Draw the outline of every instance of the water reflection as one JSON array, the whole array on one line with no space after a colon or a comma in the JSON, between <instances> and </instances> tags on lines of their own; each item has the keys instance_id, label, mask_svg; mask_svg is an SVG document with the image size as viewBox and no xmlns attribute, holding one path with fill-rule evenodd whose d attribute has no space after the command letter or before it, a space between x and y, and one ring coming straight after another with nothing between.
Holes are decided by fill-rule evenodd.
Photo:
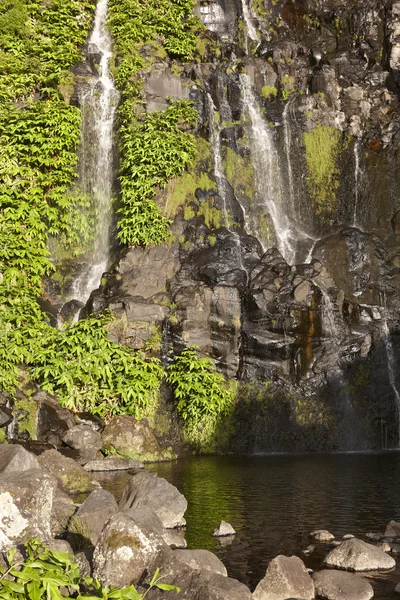
<instances>
[{"instance_id":1,"label":"water reflection","mask_svg":"<svg viewBox=\"0 0 400 600\"><path fill-rule=\"evenodd\" d=\"M173 463L154 465L149 467L178 487L188 500L186 537L190 548L205 548L213 551L223 560L230 574L253 588L264 575L268 561L278 554L297 555L310 543L308 535L313 530L323 528L330 529L338 538L347 533L361 536L370 531L382 531L390 518L400 519L400 455L396 453L316 456L221 457L189 457ZM392 592L396 582L400 581L400 574L396 571L373 582L376 598L396 598ZM221 519L229 521L237 531L237 535L229 545L222 544L210 535ZM316 556L304 559L308 566L317 567L328 549L324 547Z\"/></svg>"}]
</instances>

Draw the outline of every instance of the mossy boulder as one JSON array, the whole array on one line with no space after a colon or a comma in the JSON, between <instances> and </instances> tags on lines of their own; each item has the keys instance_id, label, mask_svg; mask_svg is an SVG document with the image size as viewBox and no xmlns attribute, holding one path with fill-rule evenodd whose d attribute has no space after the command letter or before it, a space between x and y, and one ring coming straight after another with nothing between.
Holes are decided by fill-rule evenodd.
<instances>
[{"instance_id":1,"label":"mossy boulder","mask_svg":"<svg viewBox=\"0 0 400 600\"><path fill-rule=\"evenodd\" d=\"M146 420L139 421L132 417L127 415L121 415L113 418L105 428L102 434L105 450L110 454L116 454L119 456L130 459L136 459L145 462L155 462L175 459L176 457L171 448L163 449L148 424Z\"/></svg>"},{"instance_id":2,"label":"mossy boulder","mask_svg":"<svg viewBox=\"0 0 400 600\"><path fill-rule=\"evenodd\" d=\"M92 491L100 486L97 481L93 480L87 472L72 459L64 456L56 450L47 450L37 458L41 467L52 474L57 478L60 488L65 492L71 494L87 493Z\"/></svg>"}]
</instances>

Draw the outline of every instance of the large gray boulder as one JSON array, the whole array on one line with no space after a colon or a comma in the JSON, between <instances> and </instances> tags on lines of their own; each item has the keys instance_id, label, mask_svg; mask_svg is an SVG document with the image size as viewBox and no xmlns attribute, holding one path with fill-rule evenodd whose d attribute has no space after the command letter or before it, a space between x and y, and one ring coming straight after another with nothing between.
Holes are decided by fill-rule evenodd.
<instances>
[{"instance_id":1,"label":"large gray boulder","mask_svg":"<svg viewBox=\"0 0 400 600\"><path fill-rule=\"evenodd\" d=\"M164 479L158 477L154 474L146 471L142 471L131 477L123 492L119 505L121 511L144 506L148 507L157 514L165 528L173 528L185 524L183 516L187 508L187 502L183 495L171 484Z\"/></svg>"},{"instance_id":2,"label":"large gray boulder","mask_svg":"<svg viewBox=\"0 0 400 600\"><path fill-rule=\"evenodd\" d=\"M51 516L51 530L53 537L58 537L64 535L68 528L68 524L75 513L77 509L77 507L72 498L58 487L55 491Z\"/></svg>"},{"instance_id":3,"label":"large gray boulder","mask_svg":"<svg viewBox=\"0 0 400 600\"><path fill-rule=\"evenodd\" d=\"M128 415L121 415L113 418L107 425L102 433L103 442L106 450L115 452L121 457L131 459L135 459L146 462L154 462L176 458L172 453L163 449L159 443L146 420L139 421Z\"/></svg>"},{"instance_id":4,"label":"large gray boulder","mask_svg":"<svg viewBox=\"0 0 400 600\"><path fill-rule=\"evenodd\" d=\"M91 476L79 465L72 459L64 456L54 449L46 451L39 456L38 460L41 467L55 476L59 483L59 487L67 493L74 494L90 492L100 487L99 483L91 478Z\"/></svg>"},{"instance_id":5,"label":"large gray boulder","mask_svg":"<svg viewBox=\"0 0 400 600\"><path fill-rule=\"evenodd\" d=\"M70 530L74 533L78 532L84 537L88 538L93 545L96 545L105 524L109 519L119 511L117 503L112 493L102 489L97 489L92 492L78 509L71 525Z\"/></svg>"},{"instance_id":6,"label":"large gray boulder","mask_svg":"<svg viewBox=\"0 0 400 600\"><path fill-rule=\"evenodd\" d=\"M147 506L140 506L138 507L128 509L123 513L130 517L143 531L156 534L169 546L176 548L186 548L187 544L183 535L180 531L165 528L163 524L155 512L154 512Z\"/></svg>"},{"instance_id":7,"label":"large gray boulder","mask_svg":"<svg viewBox=\"0 0 400 600\"><path fill-rule=\"evenodd\" d=\"M87 462L96 458L98 452L103 446L103 442L100 433L89 424L83 423L79 423L79 424L70 429L62 436L62 440L65 444L74 449L79 451L83 459Z\"/></svg>"},{"instance_id":8,"label":"large gray boulder","mask_svg":"<svg viewBox=\"0 0 400 600\"><path fill-rule=\"evenodd\" d=\"M333 549L327 556L325 560L325 564L330 567L353 571L385 570L389 570L395 567L395 560L380 549L357 538L353 538L345 541L339 546Z\"/></svg>"},{"instance_id":9,"label":"large gray boulder","mask_svg":"<svg viewBox=\"0 0 400 600\"><path fill-rule=\"evenodd\" d=\"M40 467L37 458L20 445L14 444L0 444L0 474L11 473L33 469L39 469Z\"/></svg>"},{"instance_id":10,"label":"large gray boulder","mask_svg":"<svg viewBox=\"0 0 400 600\"><path fill-rule=\"evenodd\" d=\"M341 571L327 570L323 570L313 575L316 596L325 600L370 600L374 594L372 586L363 578L354 574Z\"/></svg>"},{"instance_id":11,"label":"large gray boulder","mask_svg":"<svg viewBox=\"0 0 400 600\"><path fill-rule=\"evenodd\" d=\"M162 550L165 546L169 550L159 536L153 533L143 531L129 516L120 513L110 518L103 530L95 549L93 559L94 575L102 584L118 587L122 587L132 584L136 584L146 570L152 574L161 563Z\"/></svg>"},{"instance_id":12,"label":"large gray boulder","mask_svg":"<svg viewBox=\"0 0 400 600\"><path fill-rule=\"evenodd\" d=\"M217 556L211 552L201 549L193 550L179 549L174 551L174 555L180 560L194 570L204 570L227 577L227 571L225 566Z\"/></svg>"},{"instance_id":13,"label":"large gray boulder","mask_svg":"<svg viewBox=\"0 0 400 600\"><path fill-rule=\"evenodd\" d=\"M52 475L45 473L39 469L33 469L16 473L8 473L0 476L0 551L6 550L17 544L22 543L33 537L37 537L41 540L45 541L51 538L51 516L54 493L57 487L57 480Z\"/></svg>"},{"instance_id":14,"label":"large gray boulder","mask_svg":"<svg viewBox=\"0 0 400 600\"><path fill-rule=\"evenodd\" d=\"M265 576L257 586L253 594L253 600L283 600L295 598L297 600L312 600L314 597L314 584L301 559L295 556L289 557L279 555L269 563Z\"/></svg>"}]
</instances>

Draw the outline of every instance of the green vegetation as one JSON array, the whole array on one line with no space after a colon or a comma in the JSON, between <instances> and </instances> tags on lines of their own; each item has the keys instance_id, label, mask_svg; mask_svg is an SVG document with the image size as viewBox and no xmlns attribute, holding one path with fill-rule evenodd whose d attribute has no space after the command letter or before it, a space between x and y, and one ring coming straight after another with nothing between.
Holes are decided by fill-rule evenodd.
<instances>
[{"instance_id":1,"label":"green vegetation","mask_svg":"<svg viewBox=\"0 0 400 600\"><path fill-rule=\"evenodd\" d=\"M225 163L226 175L227 179L232 186L236 195L241 196L245 196L251 200L254 200L255 187L254 176L254 169L250 158L242 156L227 146L226 150Z\"/></svg>"},{"instance_id":2,"label":"green vegetation","mask_svg":"<svg viewBox=\"0 0 400 600\"><path fill-rule=\"evenodd\" d=\"M261 92L262 92L262 96L267 99L272 97L276 97L278 92L277 88L273 86L263 86Z\"/></svg>"},{"instance_id":3,"label":"green vegetation","mask_svg":"<svg viewBox=\"0 0 400 600\"><path fill-rule=\"evenodd\" d=\"M282 96L284 100L286 100L296 91L295 88L295 83L294 78L288 75L284 75L281 79L282 86Z\"/></svg>"},{"instance_id":4,"label":"green vegetation","mask_svg":"<svg viewBox=\"0 0 400 600\"><path fill-rule=\"evenodd\" d=\"M187 439L193 444L206 445L212 442L215 431L222 417L231 411L233 403L233 392L227 386L222 374L218 373L212 361L208 358L200 358L194 345L185 349L180 355L176 356L173 363L167 370L167 382L173 386L175 397L177 401L177 410L184 422Z\"/></svg>"},{"instance_id":5,"label":"green vegetation","mask_svg":"<svg viewBox=\"0 0 400 600\"><path fill-rule=\"evenodd\" d=\"M303 137L306 152L306 156L308 171L307 181L310 193L316 205L317 214L331 212L335 209L336 195L339 186L339 171L337 165L337 160L346 147L346 143L343 139L341 132L329 126L317 126L310 132L304 132Z\"/></svg>"},{"instance_id":6,"label":"green vegetation","mask_svg":"<svg viewBox=\"0 0 400 600\"><path fill-rule=\"evenodd\" d=\"M142 117L136 107L143 102L141 95L141 83L138 73L149 65L144 52L146 45L156 42L161 44L170 57L185 60L192 59L196 50L196 33L202 29L200 21L192 16L193 0L181 0L173 2L169 0L111 0L109 6L109 26L115 42L117 67L115 71L116 83L121 92L122 100L119 112L119 136L121 156L121 169L120 173L121 193L119 212L118 236L121 242L131 245L148 245L161 243L167 239L169 232L169 222L160 212L153 199L157 188L164 187L169 179L181 175L195 157L195 143L192 135L181 131L180 126L197 123L197 114L188 102L175 102L165 113L161 111Z\"/></svg>"},{"instance_id":7,"label":"green vegetation","mask_svg":"<svg viewBox=\"0 0 400 600\"><path fill-rule=\"evenodd\" d=\"M161 582L158 568L148 584L148 589L142 594L136 591L133 585L122 588L112 588L101 585L98 580L90 577L82 577L77 563L73 562L74 557L67 553L55 551L45 547L39 540L34 539L24 544L23 553L25 557L22 561L16 558L17 549L9 550L6 555L6 565L0 564L0 599L9 600L24 600L28 597L32 600L64 600L67 591L68 597L75 597L79 600L85 598L91 599L98 598L105 600L111 599L122 600L143 600L150 589L155 588L165 591L175 590L180 591L178 587Z\"/></svg>"}]
</instances>

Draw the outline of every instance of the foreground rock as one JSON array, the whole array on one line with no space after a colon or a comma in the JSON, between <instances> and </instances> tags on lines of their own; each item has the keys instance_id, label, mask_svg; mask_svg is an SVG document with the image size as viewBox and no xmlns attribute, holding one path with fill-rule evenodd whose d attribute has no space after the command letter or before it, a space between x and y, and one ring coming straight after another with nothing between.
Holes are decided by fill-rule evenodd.
<instances>
[{"instance_id":1,"label":"foreground rock","mask_svg":"<svg viewBox=\"0 0 400 600\"><path fill-rule=\"evenodd\" d=\"M72 459L64 456L56 450L48 450L39 456L38 459L40 466L55 476L58 480L60 488L67 493L74 494L83 493L92 491L100 486L97 482L91 479L87 472Z\"/></svg>"},{"instance_id":2,"label":"foreground rock","mask_svg":"<svg viewBox=\"0 0 400 600\"><path fill-rule=\"evenodd\" d=\"M99 489L92 492L79 508L71 528L72 533L78 534L88 539L94 545L96 545L105 524L110 518L118 512L118 505L113 495L109 492L103 489Z\"/></svg>"},{"instance_id":3,"label":"foreground rock","mask_svg":"<svg viewBox=\"0 0 400 600\"><path fill-rule=\"evenodd\" d=\"M122 587L138 582L146 570L150 573L154 573L156 569L161 563L161 551L165 545L158 535L151 532L144 532L129 516L122 514L117 514L110 519L104 528L95 549L93 559L94 575L101 583L117 587Z\"/></svg>"},{"instance_id":4,"label":"foreground rock","mask_svg":"<svg viewBox=\"0 0 400 600\"><path fill-rule=\"evenodd\" d=\"M313 575L316 596L325 600L370 600L374 594L372 586L363 578L354 574L329 570L324 570Z\"/></svg>"},{"instance_id":5,"label":"foreground rock","mask_svg":"<svg viewBox=\"0 0 400 600\"><path fill-rule=\"evenodd\" d=\"M234 535L237 533L230 523L227 522L222 520L218 527L213 531L213 537L222 537Z\"/></svg>"},{"instance_id":6,"label":"foreground rock","mask_svg":"<svg viewBox=\"0 0 400 600\"><path fill-rule=\"evenodd\" d=\"M253 600L285 600L294 598L297 600L312 600L314 597L314 583L307 571L304 564L299 558L294 556L290 557L279 555L269 563L264 579L260 581L253 594Z\"/></svg>"},{"instance_id":7,"label":"foreground rock","mask_svg":"<svg viewBox=\"0 0 400 600\"><path fill-rule=\"evenodd\" d=\"M79 451L83 459L87 462L96 458L97 454L103 447L103 441L99 432L90 425L85 423L80 423L69 430L62 436L62 441L71 448Z\"/></svg>"},{"instance_id":8,"label":"foreground rock","mask_svg":"<svg viewBox=\"0 0 400 600\"><path fill-rule=\"evenodd\" d=\"M391 520L386 527L384 536L387 537L400 537L400 523L393 520Z\"/></svg>"},{"instance_id":9,"label":"foreground rock","mask_svg":"<svg viewBox=\"0 0 400 600\"><path fill-rule=\"evenodd\" d=\"M165 528L163 524L155 512L153 512L148 506L142 506L138 507L132 508L125 510L124 514L131 518L142 530L156 534L169 546L176 548L186 548L187 544L183 534L176 530Z\"/></svg>"},{"instance_id":10,"label":"foreground rock","mask_svg":"<svg viewBox=\"0 0 400 600\"><path fill-rule=\"evenodd\" d=\"M183 516L187 508L187 502L183 495L172 485L163 478L158 478L155 474L145 471L143 471L131 477L123 492L119 506L121 511L146 506L155 512L165 528L173 528L181 526L185 524Z\"/></svg>"},{"instance_id":11,"label":"foreground rock","mask_svg":"<svg viewBox=\"0 0 400 600\"><path fill-rule=\"evenodd\" d=\"M227 570L223 563L213 553L206 550L198 549L200 550L175 550L174 555L180 560L195 570L205 570L227 577Z\"/></svg>"},{"instance_id":12,"label":"foreground rock","mask_svg":"<svg viewBox=\"0 0 400 600\"><path fill-rule=\"evenodd\" d=\"M7 550L19 543L22 543L37 536L42 541L50 540L51 536L51 516L54 493L57 487L57 481L52 475L45 473L39 469L34 469L15 473L9 473L0 477L0 551Z\"/></svg>"},{"instance_id":13,"label":"foreground rock","mask_svg":"<svg viewBox=\"0 0 400 600\"><path fill-rule=\"evenodd\" d=\"M0 444L0 474L11 473L33 469L39 469L40 467L37 458L32 454L19 445L4 444Z\"/></svg>"},{"instance_id":14,"label":"foreground rock","mask_svg":"<svg viewBox=\"0 0 400 600\"><path fill-rule=\"evenodd\" d=\"M395 560L380 549L356 538L344 541L341 545L330 552L325 559L325 564L330 567L353 571L385 570L389 570L395 567Z\"/></svg>"}]
</instances>

